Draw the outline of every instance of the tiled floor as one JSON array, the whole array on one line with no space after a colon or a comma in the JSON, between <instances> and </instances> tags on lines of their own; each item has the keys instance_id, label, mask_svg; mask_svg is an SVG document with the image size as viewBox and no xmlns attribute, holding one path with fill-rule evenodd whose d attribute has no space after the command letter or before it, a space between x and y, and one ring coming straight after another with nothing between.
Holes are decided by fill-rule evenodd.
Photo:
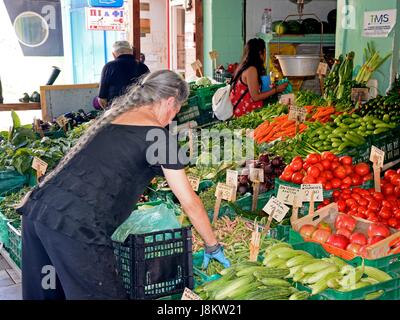
<instances>
[{"instance_id":1,"label":"tiled floor","mask_svg":"<svg viewBox=\"0 0 400 320\"><path fill-rule=\"evenodd\" d=\"M11 267L0 253L0 300L22 300L22 295L21 280L19 276Z\"/></svg>"}]
</instances>

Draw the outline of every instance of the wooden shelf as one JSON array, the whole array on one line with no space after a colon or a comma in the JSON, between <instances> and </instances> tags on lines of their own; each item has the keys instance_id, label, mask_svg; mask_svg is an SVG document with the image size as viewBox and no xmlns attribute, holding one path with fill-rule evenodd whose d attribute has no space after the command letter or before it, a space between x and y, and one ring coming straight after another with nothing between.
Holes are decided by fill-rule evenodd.
<instances>
[{"instance_id":1,"label":"wooden shelf","mask_svg":"<svg viewBox=\"0 0 400 320\"><path fill-rule=\"evenodd\" d=\"M20 111L37 110L41 110L41 106L40 103L8 103L4 104L0 104L0 111L13 111L11 110Z\"/></svg>"}]
</instances>

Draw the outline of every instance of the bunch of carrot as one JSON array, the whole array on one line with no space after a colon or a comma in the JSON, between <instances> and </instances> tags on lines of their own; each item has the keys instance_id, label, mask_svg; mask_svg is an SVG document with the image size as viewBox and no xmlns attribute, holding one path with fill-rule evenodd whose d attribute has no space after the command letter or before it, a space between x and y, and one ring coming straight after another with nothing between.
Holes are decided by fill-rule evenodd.
<instances>
[{"instance_id":1,"label":"bunch of carrot","mask_svg":"<svg viewBox=\"0 0 400 320\"><path fill-rule=\"evenodd\" d=\"M318 107L316 111L312 116L310 120L311 122L316 121L320 122L321 123L326 123L332 120L331 117L332 115L336 114L336 112L335 108L331 106L326 106L328 107Z\"/></svg>"},{"instance_id":2,"label":"bunch of carrot","mask_svg":"<svg viewBox=\"0 0 400 320\"><path fill-rule=\"evenodd\" d=\"M258 144L270 142L280 138L284 140L287 138L293 138L296 134L296 122L288 119L290 117L287 115L282 115L270 121L266 121L254 130L254 139ZM298 125L298 134L306 130L307 126L303 123Z\"/></svg>"}]
</instances>

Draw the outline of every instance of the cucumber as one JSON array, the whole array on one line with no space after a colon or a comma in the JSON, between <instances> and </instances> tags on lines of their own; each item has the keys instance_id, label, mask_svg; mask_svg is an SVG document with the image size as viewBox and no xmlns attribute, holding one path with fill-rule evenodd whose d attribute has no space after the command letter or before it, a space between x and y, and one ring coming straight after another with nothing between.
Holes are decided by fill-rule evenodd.
<instances>
[{"instance_id":1,"label":"cucumber","mask_svg":"<svg viewBox=\"0 0 400 320\"><path fill-rule=\"evenodd\" d=\"M388 131L390 129L386 127L382 127L384 128L379 128L374 130L373 133L375 135L383 133Z\"/></svg>"}]
</instances>

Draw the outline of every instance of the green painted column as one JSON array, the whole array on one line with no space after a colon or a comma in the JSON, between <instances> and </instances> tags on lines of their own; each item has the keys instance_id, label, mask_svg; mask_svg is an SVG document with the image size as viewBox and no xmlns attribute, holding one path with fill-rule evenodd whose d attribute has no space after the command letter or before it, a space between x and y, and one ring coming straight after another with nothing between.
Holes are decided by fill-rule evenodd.
<instances>
[{"instance_id":1,"label":"green painted column","mask_svg":"<svg viewBox=\"0 0 400 320\"><path fill-rule=\"evenodd\" d=\"M209 56L210 51L215 50L219 53L218 64L226 64L240 61L243 50L244 43L243 42L243 0L203 0L204 31L204 71L206 76L213 77L213 69L212 62Z\"/></svg>"},{"instance_id":2,"label":"green painted column","mask_svg":"<svg viewBox=\"0 0 400 320\"><path fill-rule=\"evenodd\" d=\"M395 75L399 72L400 26L400 2L396 0L387 0L383 1L369 0L338 0L338 19L336 41L336 56L351 51L355 51L355 72L359 69L364 62L364 55L363 51L369 41L373 41L377 49L382 56L392 51L392 57L381 66L380 71L373 74L373 79L378 79L379 93L384 94L390 87ZM390 9L397 9L397 20L394 28L387 38L367 37L363 36L364 18L364 13L370 11L380 11Z\"/></svg>"}]
</instances>

